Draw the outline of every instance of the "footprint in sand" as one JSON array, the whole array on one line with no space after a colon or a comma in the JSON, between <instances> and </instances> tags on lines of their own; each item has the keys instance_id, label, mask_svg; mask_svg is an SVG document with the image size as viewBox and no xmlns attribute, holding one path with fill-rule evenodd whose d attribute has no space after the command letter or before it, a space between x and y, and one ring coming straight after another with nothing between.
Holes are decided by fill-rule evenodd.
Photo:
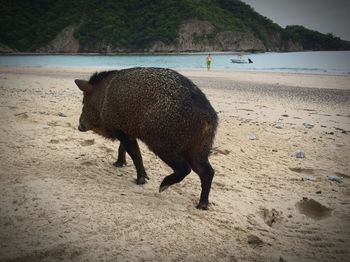
<instances>
[{"instance_id":1,"label":"footprint in sand","mask_svg":"<svg viewBox=\"0 0 350 262\"><path fill-rule=\"evenodd\" d=\"M82 141L79 143L83 146L90 146L94 144L95 144L95 140L93 139L89 139L87 140Z\"/></svg>"},{"instance_id":2,"label":"footprint in sand","mask_svg":"<svg viewBox=\"0 0 350 262\"><path fill-rule=\"evenodd\" d=\"M262 216L264 220L264 221L268 226L272 227L272 225L281 219L282 212L280 212L275 209L274 208L270 210L265 208L263 208L262 211Z\"/></svg>"},{"instance_id":3,"label":"footprint in sand","mask_svg":"<svg viewBox=\"0 0 350 262\"><path fill-rule=\"evenodd\" d=\"M75 126L70 123L71 122L66 122L65 125L65 127L74 128L75 130Z\"/></svg>"},{"instance_id":4,"label":"footprint in sand","mask_svg":"<svg viewBox=\"0 0 350 262\"><path fill-rule=\"evenodd\" d=\"M296 206L301 214L303 214L313 219L318 220L323 219L329 217L332 213L332 209L326 207L313 199L303 198L301 201L297 202Z\"/></svg>"},{"instance_id":5,"label":"footprint in sand","mask_svg":"<svg viewBox=\"0 0 350 262\"><path fill-rule=\"evenodd\" d=\"M251 234L249 236L248 234L247 240L248 244L254 248L264 245L263 239L262 241L258 236Z\"/></svg>"},{"instance_id":6,"label":"footprint in sand","mask_svg":"<svg viewBox=\"0 0 350 262\"><path fill-rule=\"evenodd\" d=\"M51 121L47 123L47 125L52 127L59 126L58 122L56 121Z\"/></svg>"},{"instance_id":7,"label":"footprint in sand","mask_svg":"<svg viewBox=\"0 0 350 262\"><path fill-rule=\"evenodd\" d=\"M100 146L99 148L103 150L108 153L113 153L116 151L113 149L109 148L105 146Z\"/></svg>"},{"instance_id":8,"label":"footprint in sand","mask_svg":"<svg viewBox=\"0 0 350 262\"><path fill-rule=\"evenodd\" d=\"M232 151L224 149L222 150L217 147L215 147L211 150L213 151L213 155L224 154L222 155L227 155Z\"/></svg>"},{"instance_id":9,"label":"footprint in sand","mask_svg":"<svg viewBox=\"0 0 350 262\"><path fill-rule=\"evenodd\" d=\"M94 161L84 161L80 164L86 166L92 166L96 165L96 162Z\"/></svg>"},{"instance_id":10,"label":"footprint in sand","mask_svg":"<svg viewBox=\"0 0 350 262\"><path fill-rule=\"evenodd\" d=\"M313 172L316 171L312 168L303 168L297 167L295 168L289 167L290 170L294 172L306 174L310 175L315 173Z\"/></svg>"},{"instance_id":11,"label":"footprint in sand","mask_svg":"<svg viewBox=\"0 0 350 262\"><path fill-rule=\"evenodd\" d=\"M17 113L13 115L15 116L19 119L28 119L29 117L27 113L28 112L20 112L22 113Z\"/></svg>"}]
</instances>

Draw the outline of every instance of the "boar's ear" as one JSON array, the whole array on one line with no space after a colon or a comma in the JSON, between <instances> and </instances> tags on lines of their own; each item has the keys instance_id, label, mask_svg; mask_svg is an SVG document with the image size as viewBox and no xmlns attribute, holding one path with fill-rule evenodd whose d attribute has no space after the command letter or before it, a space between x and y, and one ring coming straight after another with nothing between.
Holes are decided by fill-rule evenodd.
<instances>
[{"instance_id":1,"label":"boar's ear","mask_svg":"<svg viewBox=\"0 0 350 262\"><path fill-rule=\"evenodd\" d=\"M88 95L92 93L93 89L92 85L87 81L86 80L82 80L76 79L75 82L77 86L78 86L80 90L84 92L84 94Z\"/></svg>"}]
</instances>

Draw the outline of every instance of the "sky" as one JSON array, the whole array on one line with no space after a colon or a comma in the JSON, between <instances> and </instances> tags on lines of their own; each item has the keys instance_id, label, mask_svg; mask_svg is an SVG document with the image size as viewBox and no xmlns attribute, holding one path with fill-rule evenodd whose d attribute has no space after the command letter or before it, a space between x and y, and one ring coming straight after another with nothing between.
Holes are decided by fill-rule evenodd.
<instances>
[{"instance_id":1,"label":"sky","mask_svg":"<svg viewBox=\"0 0 350 262\"><path fill-rule=\"evenodd\" d=\"M252 6L257 12L269 18L276 23L283 27L287 25L302 25L307 28L318 31L322 33L331 33L345 40L350 40L350 0L240 0Z\"/></svg>"}]
</instances>

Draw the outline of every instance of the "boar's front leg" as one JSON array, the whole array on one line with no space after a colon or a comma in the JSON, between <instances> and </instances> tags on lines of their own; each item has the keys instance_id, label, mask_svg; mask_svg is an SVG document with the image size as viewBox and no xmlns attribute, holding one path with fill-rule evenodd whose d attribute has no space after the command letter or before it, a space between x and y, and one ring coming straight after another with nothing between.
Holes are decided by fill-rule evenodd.
<instances>
[{"instance_id":1,"label":"boar's front leg","mask_svg":"<svg viewBox=\"0 0 350 262\"><path fill-rule=\"evenodd\" d=\"M123 147L130 156L132 159L136 169L137 173L137 181L136 179L137 184L144 184L146 181L146 179L149 179L145 171L143 164L143 162L139 147L137 142L136 139L132 139L127 136L124 132L120 131L117 133L117 137L120 141Z\"/></svg>"},{"instance_id":2,"label":"boar's front leg","mask_svg":"<svg viewBox=\"0 0 350 262\"><path fill-rule=\"evenodd\" d=\"M126 159L126 151L123 145L121 144L123 143L120 143L118 151L118 154L117 161L113 164L117 167L121 167L127 164Z\"/></svg>"}]
</instances>

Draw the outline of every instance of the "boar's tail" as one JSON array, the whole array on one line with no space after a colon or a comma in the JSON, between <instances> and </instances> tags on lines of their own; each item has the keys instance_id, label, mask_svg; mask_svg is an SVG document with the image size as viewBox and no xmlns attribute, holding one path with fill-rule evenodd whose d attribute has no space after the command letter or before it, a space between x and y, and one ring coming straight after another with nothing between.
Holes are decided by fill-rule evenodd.
<instances>
[{"instance_id":1,"label":"boar's tail","mask_svg":"<svg viewBox=\"0 0 350 262\"><path fill-rule=\"evenodd\" d=\"M210 155L214 140L215 137L218 124L218 119L216 114L214 114L209 117L211 118L207 118L204 120L200 121L200 129L192 147L191 152L193 154L199 155L205 157L209 156Z\"/></svg>"},{"instance_id":2,"label":"boar's tail","mask_svg":"<svg viewBox=\"0 0 350 262\"><path fill-rule=\"evenodd\" d=\"M216 112L214 117L213 117L211 122L207 122L207 123L205 126L206 131L204 131L204 135L207 139L206 140L206 154L210 155L214 141L217 129L218 123L218 118L216 114Z\"/></svg>"}]
</instances>

